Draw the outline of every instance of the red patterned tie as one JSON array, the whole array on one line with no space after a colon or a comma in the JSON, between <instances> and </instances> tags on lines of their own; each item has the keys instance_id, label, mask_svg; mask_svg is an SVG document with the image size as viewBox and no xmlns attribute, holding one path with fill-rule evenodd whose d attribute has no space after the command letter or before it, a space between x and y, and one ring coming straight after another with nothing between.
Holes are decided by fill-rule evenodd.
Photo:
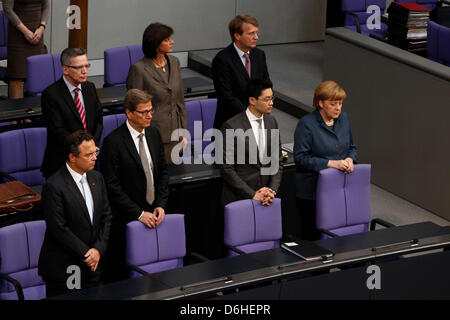
<instances>
[{"instance_id":1,"label":"red patterned tie","mask_svg":"<svg viewBox=\"0 0 450 320\"><path fill-rule=\"evenodd\" d=\"M74 101L83 124L85 132L86 130L87 132L85 113L84 108L79 97L79 93L80 89L79 88L75 88L75 94Z\"/></svg>"}]
</instances>

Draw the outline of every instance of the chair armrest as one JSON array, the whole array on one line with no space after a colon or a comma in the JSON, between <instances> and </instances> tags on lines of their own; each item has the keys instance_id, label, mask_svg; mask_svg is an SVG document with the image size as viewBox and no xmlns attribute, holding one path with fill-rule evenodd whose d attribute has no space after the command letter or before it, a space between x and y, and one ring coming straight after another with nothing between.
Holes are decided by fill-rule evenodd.
<instances>
[{"instance_id":1,"label":"chair armrest","mask_svg":"<svg viewBox=\"0 0 450 320\"><path fill-rule=\"evenodd\" d=\"M350 15L355 19L356 27L358 33L361 33L361 30L359 18L355 13L347 11L342 11L346 14L349 14Z\"/></svg>"},{"instance_id":2,"label":"chair armrest","mask_svg":"<svg viewBox=\"0 0 450 320\"><path fill-rule=\"evenodd\" d=\"M149 273L142 269L136 266L132 265L129 265L128 263L127 267L128 267L132 270L143 275L145 275L149 274Z\"/></svg>"},{"instance_id":3,"label":"chair armrest","mask_svg":"<svg viewBox=\"0 0 450 320\"><path fill-rule=\"evenodd\" d=\"M247 254L245 252L233 246L225 245L225 247L239 254L240 255L242 255Z\"/></svg>"},{"instance_id":4,"label":"chair armrest","mask_svg":"<svg viewBox=\"0 0 450 320\"><path fill-rule=\"evenodd\" d=\"M323 229L319 229L321 228L317 229L322 233L323 233L329 236L335 238L333 237L338 237L338 235L330 231Z\"/></svg>"},{"instance_id":5,"label":"chair armrest","mask_svg":"<svg viewBox=\"0 0 450 320\"><path fill-rule=\"evenodd\" d=\"M384 220L379 218L375 218L374 220L373 218L370 224L370 231L376 230L375 229L376 224L378 224L387 228L395 227L395 225L388 222Z\"/></svg>"},{"instance_id":6,"label":"chair armrest","mask_svg":"<svg viewBox=\"0 0 450 320\"><path fill-rule=\"evenodd\" d=\"M19 180L14 177L6 173L2 172L0 172L0 177L1 177L5 178L11 181L16 181Z\"/></svg>"},{"instance_id":7,"label":"chair armrest","mask_svg":"<svg viewBox=\"0 0 450 320\"><path fill-rule=\"evenodd\" d=\"M196 252L192 251L193 252L188 252L187 255L198 260L202 262L210 261L211 260L202 255Z\"/></svg>"},{"instance_id":8,"label":"chair armrest","mask_svg":"<svg viewBox=\"0 0 450 320\"><path fill-rule=\"evenodd\" d=\"M5 280L13 284L18 297L18 300L24 300L24 296L22 287L19 281L8 276L8 275L1 273L0 274L0 278Z\"/></svg>"}]
</instances>

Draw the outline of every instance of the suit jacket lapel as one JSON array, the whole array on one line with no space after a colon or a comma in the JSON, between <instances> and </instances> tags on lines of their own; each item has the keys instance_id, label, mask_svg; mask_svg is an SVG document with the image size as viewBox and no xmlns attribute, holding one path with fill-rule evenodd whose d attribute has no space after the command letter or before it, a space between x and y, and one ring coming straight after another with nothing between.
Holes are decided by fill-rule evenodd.
<instances>
[{"instance_id":1,"label":"suit jacket lapel","mask_svg":"<svg viewBox=\"0 0 450 320\"><path fill-rule=\"evenodd\" d=\"M91 192L93 200L93 220L92 224L95 225L99 222L99 219L102 213L102 204L100 200L101 198L100 190L97 186L97 181L92 175L89 171L87 174L87 179Z\"/></svg>"},{"instance_id":2,"label":"suit jacket lapel","mask_svg":"<svg viewBox=\"0 0 450 320\"><path fill-rule=\"evenodd\" d=\"M121 135L128 151L132 157L137 163L143 171L144 171L141 160L135 145L132 139L132 137L125 122L120 128L121 130Z\"/></svg>"},{"instance_id":3,"label":"suit jacket lapel","mask_svg":"<svg viewBox=\"0 0 450 320\"><path fill-rule=\"evenodd\" d=\"M245 151L246 149L247 157L249 159L250 151L249 145L257 146L257 142L254 134L253 129L247 116L245 111L241 113L242 128L245 132L250 129L251 134L249 135L249 139L253 140L251 141L245 142L246 146ZM259 158L257 153L257 160L258 158L257 164L248 164L251 165L255 165L259 167ZM258 150L257 148L256 151Z\"/></svg>"},{"instance_id":4,"label":"suit jacket lapel","mask_svg":"<svg viewBox=\"0 0 450 320\"><path fill-rule=\"evenodd\" d=\"M80 124L82 124L82 121L79 114L74 101L70 92L68 88L63 79L62 77L59 81L60 81L60 89L63 99L73 114L75 118L79 121Z\"/></svg>"},{"instance_id":5,"label":"suit jacket lapel","mask_svg":"<svg viewBox=\"0 0 450 320\"><path fill-rule=\"evenodd\" d=\"M166 86L166 82L165 81L160 74L154 64L150 58L144 58L145 60L145 69L147 69L148 73L162 86Z\"/></svg>"},{"instance_id":6,"label":"suit jacket lapel","mask_svg":"<svg viewBox=\"0 0 450 320\"><path fill-rule=\"evenodd\" d=\"M88 210L86 204L85 200L69 171L68 171L66 167L64 171L64 178L68 187L68 189L72 192L73 196L73 197L80 206L82 210L83 215L89 224L91 226L91 222Z\"/></svg>"},{"instance_id":7,"label":"suit jacket lapel","mask_svg":"<svg viewBox=\"0 0 450 320\"><path fill-rule=\"evenodd\" d=\"M242 61L232 43L229 47L230 54L232 58L232 61L235 66L236 70L240 70L239 71L248 81L249 77L249 76L246 69L242 62Z\"/></svg>"},{"instance_id":8,"label":"suit jacket lapel","mask_svg":"<svg viewBox=\"0 0 450 320\"><path fill-rule=\"evenodd\" d=\"M157 167L155 164L157 159L156 158L157 150L155 150L155 146L151 143L151 135L150 131L146 128L145 130L145 134L148 148L152 159L153 167L153 173L154 173Z\"/></svg>"}]
</instances>

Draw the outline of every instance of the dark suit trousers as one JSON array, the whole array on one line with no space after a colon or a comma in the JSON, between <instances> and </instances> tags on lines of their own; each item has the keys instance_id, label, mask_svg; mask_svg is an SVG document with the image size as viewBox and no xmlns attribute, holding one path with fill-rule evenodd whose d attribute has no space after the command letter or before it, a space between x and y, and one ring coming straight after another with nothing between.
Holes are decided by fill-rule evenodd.
<instances>
[{"instance_id":1,"label":"dark suit trousers","mask_svg":"<svg viewBox=\"0 0 450 320\"><path fill-rule=\"evenodd\" d=\"M307 199L301 199L297 197L296 199L297 211L299 215L300 223L300 234L302 240L308 240L312 241L320 239L320 233L316 226L316 201Z\"/></svg>"}]
</instances>

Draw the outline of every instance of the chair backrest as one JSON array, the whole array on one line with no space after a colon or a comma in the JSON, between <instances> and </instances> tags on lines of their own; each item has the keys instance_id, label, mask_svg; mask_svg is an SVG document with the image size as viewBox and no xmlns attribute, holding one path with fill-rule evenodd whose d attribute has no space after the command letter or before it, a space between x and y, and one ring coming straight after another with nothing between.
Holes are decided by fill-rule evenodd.
<instances>
[{"instance_id":1,"label":"chair backrest","mask_svg":"<svg viewBox=\"0 0 450 320\"><path fill-rule=\"evenodd\" d=\"M186 254L186 245L185 234L184 215L180 214L167 214L161 224L156 228L151 229L147 227L139 221L134 221L127 224L126 229L126 260L127 264L136 266L149 273L154 273L181 267L183 266L183 258ZM132 270L130 277L137 277L141 275Z\"/></svg>"},{"instance_id":2,"label":"chair backrest","mask_svg":"<svg viewBox=\"0 0 450 320\"><path fill-rule=\"evenodd\" d=\"M426 7L430 9L432 9L436 8L438 1L439 0L396 0L396 2L403 3L416 3Z\"/></svg>"},{"instance_id":3,"label":"chair backrest","mask_svg":"<svg viewBox=\"0 0 450 320\"><path fill-rule=\"evenodd\" d=\"M125 85L128 74L129 68L136 62L144 57L142 49L142 45L134 45L132 46L127 46L119 47L108 49L104 51L104 80L105 86L114 86Z\"/></svg>"},{"instance_id":4,"label":"chair backrest","mask_svg":"<svg viewBox=\"0 0 450 320\"><path fill-rule=\"evenodd\" d=\"M7 58L7 43L8 25L8 21L6 16L3 11L0 11L0 60L8 59Z\"/></svg>"},{"instance_id":5,"label":"chair backrest","mask_svg":"<svg viewBox=\"0 0 450 320\"><path fill-rule=\"evenodd\" d=\"M63 74L60 59L60 54L41 54L27 57L26 62L27 88L27 94L29 95L40 96L44 90L46 88L61 78Z\"/></svg>"},{"instance_id":6,"label":"chair backrest","mask_svg":"<svg viewBox=\"0 0 450 320\"><path fill-rule=\"evenodd\" d=\"M40 252L45 235L46 225L44 220L14 224L0 229L0 255L1 259L0 272L20 282L23 289L25 299L33 300L46 298L45 285L42 279L38 274L38 263ZM18 298L16 293L12 284L4 280L0 280L0 300L14 300Z\"/></svg>"},{"instance_id":7,"label":"chair backrest","mask_svg":"<svg viewBox=\"0 0 450 320\"><path fill-rule=\"evenodd\" d=\"M247 253L255 252L279 247L282 233L281 199L275 198L270 206L264 206L258 201L250 199L236 201L228 204L224 208L224 241L225 245L232 246ZM238 254L230 250L228 255L233 256Z\"/></svg>"},{"instance_id":8,"label":"chair backrest","mask_svg":"<svg viewBox=\"0 0 450 320\"><path fill-rule=\"evenodd\" d=\"M103 117L103 129L99 145L98 147L101 149L102 144L105 137L118 127L122 125L125 121L127 116L123 113L119 114L114 114L108 115Z\"/></svg>"},{"instance_id":9,"label":"chair backrest","mask_svg":"<svg viewBox=\"0 0 450 320\"><path fill-rule=\"evenodd\" d=\"M428 22L427 37L427 48L428 58L434 61L441 63L445 65L450 66L450 28L440 25L432 21Z\"/></svg>"},{"instance_id":10,"label":"chair backrest","mask_svg":"<svg viewBox=\"0 0 450 320\"><path fill-rule=\"evenodd\" d=\"M0 171L9 174L29 186L40 185L44 183L44 178L40 171L46 144L46 128L39 127L37 128L29 128L7 131L0 133Z\"/></svg>"},{"instance_id":11,"label":"chair backrest","mask_svg":"<svg viewBox=\"0 0 450 320\"><path fill-rule=\"evenodd\" d=\"M365 25L368 17L373 13L366 13L367 8L372 5L377 5L380 9L382 15L386 7L386 0L342 0L341 7L343 11L351 12L357 15L359 19L361 25ZM344 26L353 26L356 24L354 18L346 13L345 17Z\"/></svg>"},{"instance_id":12,"label":"chair backrest","mask_svg":"<svg viewBox=\"0 0 450 320\"><path fill-rule=\"evenodd\" d=\"M340 236L355 233L366 232L371 219L370 196L370 178L371 164L356 164L353 172L349 174L345 174L341 171L333 168L326 169L319 171L316 194L316 224L317 228L330 231Z\"/></svg>"}]
</instances>

